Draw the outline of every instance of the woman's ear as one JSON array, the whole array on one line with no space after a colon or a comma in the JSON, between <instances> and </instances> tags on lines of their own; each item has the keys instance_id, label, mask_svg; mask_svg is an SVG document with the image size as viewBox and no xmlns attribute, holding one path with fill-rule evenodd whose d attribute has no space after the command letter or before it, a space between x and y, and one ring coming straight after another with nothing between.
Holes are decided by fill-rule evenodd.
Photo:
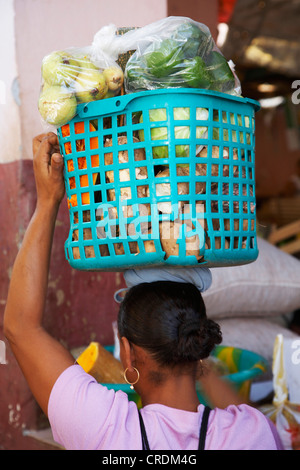
<instances>
[{"instance_id":1,"label":"woman's ear","mask_svg":"<svg viewBox=\"0 0 300 470\"><path fill-rule=\"evenodd\" d=\"M132 368L132 363L133 359L132 354L133 352L130 343L127 338L123 336L123 337L120 338L120 358L123 365L124 369L128 368L130 371Z\"/></svg>"}]
</instances>

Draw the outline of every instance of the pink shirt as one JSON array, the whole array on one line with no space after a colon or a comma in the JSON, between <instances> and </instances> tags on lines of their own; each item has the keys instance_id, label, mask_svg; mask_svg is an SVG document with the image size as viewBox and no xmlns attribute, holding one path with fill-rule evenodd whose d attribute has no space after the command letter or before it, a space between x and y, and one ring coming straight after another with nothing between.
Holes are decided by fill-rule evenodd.
<instances>
[{"instance_id":1,"label":"pink shirt","mask_svg":"<svg viewBox=\"0 0 300 470\"><path fill-rule=\"evenodd\" d=\"M73 365L64 371L55 383L50 396L48 408L48 413L54 440L65 448L71 450L138 450L142 449L141 435L137 407L134 402L128 401L127 394L121 391L108 390L105 386L99 384L78 365ZM250 449L273 450L282 449L276 430L266 417L256 409L245 405L239 406L229 406L226 410L218 409L213 409L210 414L206 439L206 449L217 450L227 450ZM199 432L204 405L199 405L198 412L189 412L167 407L159 404L152 404L144 407L141 412L143 417L151 450L196 450L198 446Z\"/></svg>"}]
</instances>

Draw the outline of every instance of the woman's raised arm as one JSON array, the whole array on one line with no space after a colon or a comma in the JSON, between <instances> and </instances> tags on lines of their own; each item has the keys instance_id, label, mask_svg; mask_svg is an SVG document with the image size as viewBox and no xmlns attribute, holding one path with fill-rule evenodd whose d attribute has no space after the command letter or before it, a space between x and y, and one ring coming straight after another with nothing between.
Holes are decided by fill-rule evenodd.
<instances>
[{"instance_id":1,"label":"woman's raised arm","mask_svg":"<svg viewBox=\"0 0 300 470\"><path fill-rule=\"evenodd\" d=\"M54 132L37 136L33 141L33 162L35 175L37 195L37 203L35 211L26 231L21 247L14 263L4 317L4 333L27 381L34 395L44 412L47 413L48 402L51 390L56 380L63 370L74 363L73 357L58 341L53 338L43 329L42 321L47 290L50 258L55 223L60 203L64 195L63 166L63 159L59 152L58 140Z\"/></svg>"}]
</instances>

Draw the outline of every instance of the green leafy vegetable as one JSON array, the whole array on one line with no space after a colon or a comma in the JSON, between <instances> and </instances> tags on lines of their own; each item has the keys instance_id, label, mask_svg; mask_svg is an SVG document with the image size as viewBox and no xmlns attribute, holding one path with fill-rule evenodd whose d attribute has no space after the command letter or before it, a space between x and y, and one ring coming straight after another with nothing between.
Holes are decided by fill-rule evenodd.
<instances>
[{"instance_id":1,"label":"green leafy vegetable","mask_svg":"<svg viewBox=\"0 0 300 470\"><path fill-rule=\"evenodd\" d=\"M150 132L151 137L151 141L162 140L166 141L165 145L153 146L153 158L168 158L168 127L163 123L167 121L167 112L165 108L161 108L159 109L155 109L149 110L149 118L150 122L161 122L161 126L153 127ZM190 125L184 125L177 123L179 124L174 126L174 133L175 141L181 139L190 139ZM190 121L190 108L186 107L174 108L174 121ZM179 144L175 146L175 151L176 157L189 157L189 144ZM201 108L197 108L196 113L196 120L208 120L208 113L207 109ZM196 126L196 138L199 139L204 137L207 132L207 127L203 126ZM144 130L142 128L139 132L139 137L141 141L145 140ZM143 123L143 114L140 118L140 123Z\"/></svg>"},{"instance_id":2,"label":"green leafy vegetable","mask_svg":"<svg viewBox=\"0 0 300 470\"><path fill-rule=\"evenodd\" d=\"M191 21L183 21L170 35L170 37L162 39L158 37L151 42L142 53L139 49L129 58L125 71L125 92L132 92L165 88L189 88L206 89L230 93L235 90L235 76L223 55L216 50L215 44L208 28L203 25L199 27Z\"/></svg>"},{"instance_id":3,"label":"green leafy vegetable","mask_svg":"<svg viewBox=\"0 0 300 470\"><path fill-rule=\"evenodd\" d=\"M160 42L157 49L149 52L145 51L145 59L147 67L150 73L151 74L158 78L166 76L173 72L176 67L182 62L183 58L182 51L178 49L178 45L176 41L171 39L167 39Z\"/></svg>"},{"instance_id":4,"label":"green leafy vegetable","mask_svg":"<svg viewBox=\"0 0 300 470\"><path fill-rule=\"evenodd\" d=\"M208 56L206 64L207 64L207 70L210 76L211 82L214 90L219 91L228 91L234 88L235 84L235 79L232 71L226 59L223 55L216 51L212 51L210 55Z\"/></svg>"},{"instance_id":5,"label":"green leafy vegetable","mask_svg":"<svg viewBox=\"0 0 300 470\"><path fill-rule=\"evenodd\" d=\"M176 79L179 83L181 82L183 87L202 88L206 89L210 88L211 84L211 79L206 67L205 63L201 57L197 56L195 58L189 59L184 60L181 70L176 74Z\"/></svg>"},{"instance_id":6,"label":"green leafy vegetable","mask_svg":"<svg viewBox=\"0 0 300 470\"><path fill-rule=\"evenodd\" d=\"M214 46L214 42L208 28L202 30L196 25L192 23L188 22L183 22L177 29L173 36L176 40L180 42L183 54L185 59L194 58L195 56L199 56L203 57L210 53Z\"/></svg>"}]
</instances>

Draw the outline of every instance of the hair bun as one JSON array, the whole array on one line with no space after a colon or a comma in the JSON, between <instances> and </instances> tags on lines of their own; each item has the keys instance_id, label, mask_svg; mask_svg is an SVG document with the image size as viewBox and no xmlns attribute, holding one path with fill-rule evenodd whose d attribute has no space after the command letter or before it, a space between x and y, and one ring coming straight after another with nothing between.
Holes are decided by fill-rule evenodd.
<instances>
[{"instance_id":1,"label":"hair bun","mask_svg":"<svg viewBox=\"0 0 300 470\"><path fill-rule=\"evenodd\" d=\"M120 336L124 336L132 343L144 349L162 366L176 366L208 357L214 346L222 340L219 326L211 320L207 320L205 305L198 288L193 284L186 282L160 281L139 283L130 288L121 304L118 319L118 328Z\"/></svg>"},{"instance_id":2,"label":"hair bun","mask_svg":"<svg viewBox=\"0 0 300 470\"><path fill-rule=\"evenodd\" d=\"M187 336L191 334L192 333L198 333L200 328L199 318L182 323L179 327L179 332L178 330L179 336Z\"/></svg>"},{"instance_id":3,"label":"hair bun","mask_svg":"<svg viewBox=\"0 0 300 470\"><path fill-rule=\"evenodd\" d=\"M195 361L207 358L216 345L221 343L222 339L222 336L220 328L218 324L212 320L206 317L201 319L195 319L187 321L181 324L178 331L177 357L179 361Z\"/></svg>"}]
</instances>

